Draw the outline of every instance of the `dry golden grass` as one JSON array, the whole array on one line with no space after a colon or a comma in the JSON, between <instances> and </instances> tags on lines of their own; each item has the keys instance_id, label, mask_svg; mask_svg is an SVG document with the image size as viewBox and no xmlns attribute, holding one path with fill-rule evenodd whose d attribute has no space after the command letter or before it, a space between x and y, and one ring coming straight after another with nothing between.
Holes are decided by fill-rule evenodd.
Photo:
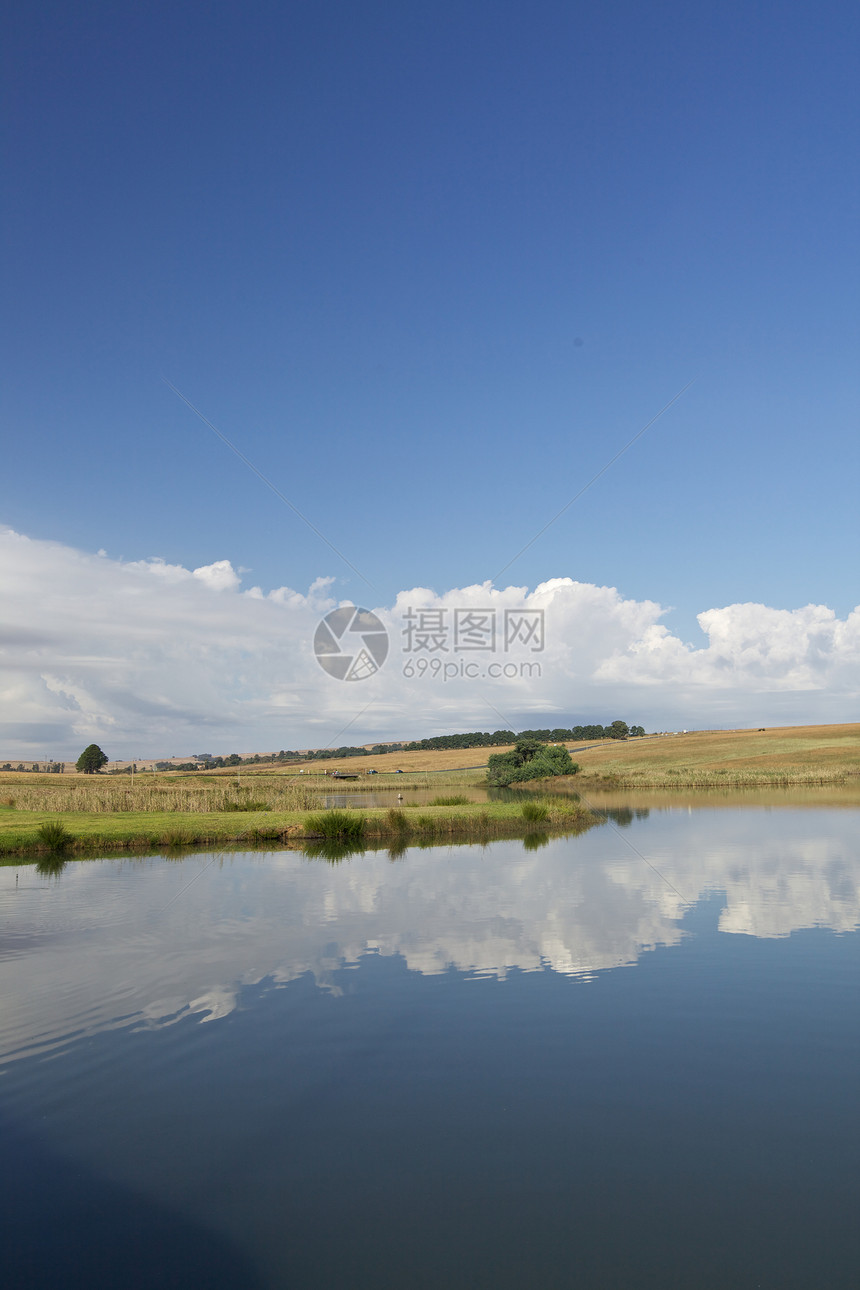
<instances>
[{"instance_id":1,"label":"dry golden grass","mask_svg":"<svg viewBox=\"0 0 860 1290\"><path fill-rule=\"evenodd\" d=\"M20 811L123 813L188 813L201 814L248 811L252 802L262 809L283 812L308 809L317 804L318 790L297 777L277 776L256 776L252 784L244 783L237 787L235 771L231 779L216 779L193 772L175 776L137 775L134 783L123 777L79 776L67 781L65 776L16 773L0 774L0 807L13 807Z\"/></svg>"},{"instance_id":2,"label":"dry golden grass","mask_svg":"<svg viewBox=\"0 0 860 1290\"><path fill-rule=\"evenodd\" d=\"M696 784L792 782L797 784L836 783L860 775L860 723L840 725L812 726L693 733L621 742L608 742L589 750L570 749L582 768L583 782L598 779L621 780L630 786L652 784Z\"/></svg>"},{"instance_id":3,"label":"dry golden grass","mask_svg":"<svg viewBox=\"0 0 860 1290\"><path fill-rule=\"evenodd\" d=\"M485 766L488 754L509 751L512 744L506 747L478 748L440 751L402 752L347 758L332 758L303 764L304 775L322 775L324 770L338 769L346 773L365 774L368 769L374 769L381 774L390 774L399 769L405 772L435 772ZM288 774L296 774L299 766L290 766ZM253 767L248 770L253 774Z\"/></svg>"}]
</instances>

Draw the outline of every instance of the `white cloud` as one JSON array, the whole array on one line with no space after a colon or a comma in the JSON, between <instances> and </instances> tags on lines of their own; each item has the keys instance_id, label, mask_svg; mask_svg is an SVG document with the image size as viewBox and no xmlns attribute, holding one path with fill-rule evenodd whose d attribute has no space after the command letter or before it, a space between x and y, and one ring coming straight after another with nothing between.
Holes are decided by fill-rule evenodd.
<instances>
[{"instance_id":1,"label":"white cloud","mask_svg":"<svg viewBox=\"0 0 860 1290\"><path fill-rule=\"evenodd\" d=\"M555 577L533 589L479 584L438 594L424 587L401 591L392 606L371 606L389 628L390 654L379 674L354 684L336 681L323 672L312 653L318 619L335 606L332 578L318 578L308 590L243 588L240 574L226 558L193 570L158 559L127 562L0 530L0 753L5 757L76 756L84 742L105 742L110 756L188 754L199 747L239 752L426 735L447 730L612 719L618 716L655 728L767 724L847 719L860 689L860 608L841 621L827 606L808 606L789 611L748 604L707 609L698 616L709 643L697 649L670 633L658 602L627 600L615 589ZM487 611L497 626L496 653L455 648L453 629L457 609ZM445 651L403 653L408 610L443 613ZM504 651L504 611L544 611L545 648L538 653L523 644Z\"/></svg>"},{"instance_id":2,"label":"white cloud","mask_svg":"<svg viewBox=\"0 0 860 1290\"><path fill-rule=\"evenodd\" d=\"M197 568L193 572L193 576L214 590L237 590L242 582L239 574L233 570L231 563L227 560L220 560L210 565Z\"/></svg>"}]
</instances>

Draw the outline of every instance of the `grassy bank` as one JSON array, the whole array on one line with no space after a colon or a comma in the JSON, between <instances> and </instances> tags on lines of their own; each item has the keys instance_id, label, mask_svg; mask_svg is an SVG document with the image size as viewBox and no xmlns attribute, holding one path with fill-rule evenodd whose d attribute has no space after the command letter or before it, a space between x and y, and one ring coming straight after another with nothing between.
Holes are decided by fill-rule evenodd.
<instances>
[{"instance_id":1,"label":"grassy bank","mask_svg":"<svg viewBox=\"0 0 860 1290\"><path fill-rule=\"evenodd\" d=\"M119 850L143 850L242 843L249 845L345 840L359 843L362 839L393 842L485 839L521 836L539 831L576 833L599 822L597 817L577 802L560 799L531 803L479 803L399 809L238 813L76 812L29 812L0 807L0 858L62 854L72 857Z\"/></svg>"}]
</instances>

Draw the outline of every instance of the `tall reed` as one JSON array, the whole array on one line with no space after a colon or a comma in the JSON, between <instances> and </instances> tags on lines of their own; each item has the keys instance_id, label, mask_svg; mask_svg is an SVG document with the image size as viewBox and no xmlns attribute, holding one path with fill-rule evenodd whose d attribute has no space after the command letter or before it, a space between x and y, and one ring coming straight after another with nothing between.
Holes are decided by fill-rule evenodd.
<instances>
[{"instance_id":1,"label":"tall reed","mask_svg":"<svg viewBox=\"0 0 860 1290\"><path fill-rule=\"evenodd\" d=\"M225 778L209 784L196 783L193 779L165 784L111 780L90 776L59 783L29 782L21 774L5 801L14 801L15 809L26 811L119 813L143 812L148 813L211 813L241 810L265 810L284 812L311 809L319 803L319 790L297 780L274 777L254 776L252 787L239 787Z\"/></svg>"}]
</instances>

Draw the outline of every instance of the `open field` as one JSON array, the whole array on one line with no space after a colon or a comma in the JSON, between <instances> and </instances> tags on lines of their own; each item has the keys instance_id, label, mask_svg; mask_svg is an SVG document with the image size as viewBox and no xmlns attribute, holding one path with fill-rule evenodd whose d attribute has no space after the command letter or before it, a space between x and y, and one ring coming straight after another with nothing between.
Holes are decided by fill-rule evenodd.
<instances>
[{"instance_id":1,"label":"open field","mask_svg":"<svg viewBox=\"0 0 860 1290\"><path fill-rule=\"evenodd\" d=\"M616 783L622 779L638 786L663 784L667 786L732 783L840 783L860 774L860 722L851 724L700 732L654 736L624 741L609 740L566 743L574 759L581 764L583 780L609 779ZM335 758L306 765L302 779L315 778L332 769L358 774L360 784L370 768L380 775L374 786L379 787L397 770L428 777L421 786L435 786L437 776L445 775L451 784L475 782L481 778L456 780L457 771L467 775L468 768L485 767L488 755L510 749L504 747L405 753L398 752L352 759Z\"/></svg>"},{"instance_id":2,"label":"open field","mask_svg":"<svg viewBox=\"0 0 860 1290\"><path fill-rule=\"evenodd\" d=\"M512 745L505 747L454 749L438 751L395 752L350 758L334 758L304 763L304 775L314 775L337 768L347 773L363 773L372 768L381 773L393 773L399 769L405 772L433 773L450 772L486 765L488 753L507 751ZM297 773L298 767L291 767L291 773Z\"/></svg>"},{"instance_id":3,"label":"open field","mask_svg":"<svg viewBox=\"0 0 860 1290\"><path fill-rule=\"evenodd\" d=\"M571 747L572 756L581 764L581 785L604 783L616 787L741 787L759 785L836 785L860 778L860 723L837 725L778 728L756 731L701 732L625 741L605 741L591 749Z\"/></svg>"}]
</instances>

